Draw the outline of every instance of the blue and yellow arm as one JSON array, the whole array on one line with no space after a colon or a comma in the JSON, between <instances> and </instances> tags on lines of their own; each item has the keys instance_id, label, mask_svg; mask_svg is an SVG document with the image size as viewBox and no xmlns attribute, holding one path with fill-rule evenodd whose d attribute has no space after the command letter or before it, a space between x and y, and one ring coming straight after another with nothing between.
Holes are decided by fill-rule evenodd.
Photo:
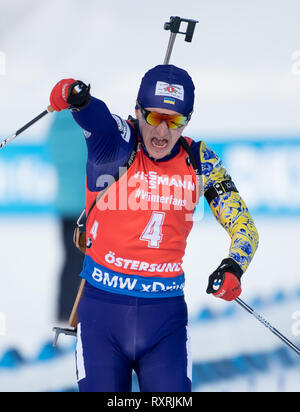
<instances>
[{"instance_id":1,"label":"blue and yellow arm","mask_svg":"<svg viewBox=\"0 0 300 412\"><path fill-rule=\"evenodd\" d=\"M241 268L245 272L249 265L257 249L259 241L259 237L256 227L248 209L244 201L238 192L229 191L214 198L210 203L211 210L217 221L225 228L231 239L230 251L228 257L232 258ZM200 149L200 156L203 180L204 193L216 184L231 180L222 162L215 152L206 146L205 142L201 142Z\"/></svg>"}]
</instances>

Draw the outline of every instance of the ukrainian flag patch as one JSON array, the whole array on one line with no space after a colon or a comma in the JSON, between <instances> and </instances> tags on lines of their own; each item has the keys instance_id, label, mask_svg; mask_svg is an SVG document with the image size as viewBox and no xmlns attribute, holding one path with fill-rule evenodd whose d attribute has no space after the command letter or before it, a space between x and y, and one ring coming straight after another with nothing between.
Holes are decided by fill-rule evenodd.
<instances>
[{"instance_id":1,"label":"ukrainian flag patch","mask_svg":"<svg viewBox=\"0 0 300 412\"><path fill-rule=\"evenodd\" d=\"M164 98L164 103L175 105L175 99L169 98Z\"/></svg>"}]
</instances>

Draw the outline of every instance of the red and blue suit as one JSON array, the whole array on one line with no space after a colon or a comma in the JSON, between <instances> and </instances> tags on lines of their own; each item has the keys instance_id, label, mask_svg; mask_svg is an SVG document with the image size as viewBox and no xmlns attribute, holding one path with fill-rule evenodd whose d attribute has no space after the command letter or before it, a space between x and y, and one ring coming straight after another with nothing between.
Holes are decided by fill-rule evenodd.
<instances>
[{"instance_id":1,"label":"red and blue suit","mask_svg":"<svg viewBox=\"0 0 300 412\"><path fill-rule=\"evenodd\" d=\"M77 370L79 389L83 391L131 391L132 370L136 371L141 391L163 391L191 392L191 363L190 342L187 331L188 318L184 294L185 275L183 269L183 261L187 238L193 226L193 213L200 196L217 182L228 179L228 175L218 156L202 142L185 138L193 154L202 178L203 186L199 188L199 181L186 151L178 142L170 154L161 160L154 160L148 154L137 127L110 112L103 102L92 97L89 105L83 109L73 113L75 121L82 127L88 149L86 189L86 211L90 209L97 198L97 204L88 215L86 227L87 241L86 257L81 275L87 281L78 309ZM229 256L245 271L253 256L258 242L256 230L247 208L238 193L229 192L212 200L210 205L212 212L230 235L232 240ZM135 157L129 169L124 167L137 144ZM229 222L227 216L229 207L231 212Z\"/></svg>"}]
</instances>

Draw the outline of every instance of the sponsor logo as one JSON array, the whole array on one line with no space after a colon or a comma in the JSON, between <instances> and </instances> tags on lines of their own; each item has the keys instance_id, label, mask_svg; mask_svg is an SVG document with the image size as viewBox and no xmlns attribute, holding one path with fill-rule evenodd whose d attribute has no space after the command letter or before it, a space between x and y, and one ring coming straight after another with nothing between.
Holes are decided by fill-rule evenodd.
<instances>
[{"instance_id":1,"label":"sponsor logo","mask_svg":"<svg viewBox=\"0 0 300 412\"><path fill-rule=\"evenodd\" d=\"M176 176L158 175L157 172L151 171L147 174L143 171L139 171L134 174L134 178L143 181L148 182L149 189L156 189L160 185L165 185L170 187L175 186L173 187L181 188L186 190L195 191L195 183L191 180L191 176L186 176L190 180L186 179L182 180L180 176Z\"/></svg>"},{"instance_id":2,"label":"sponsor logo","mask_svg":"<svg viewBox=\"0 0 300 412\"><path fill-rule=\"evenodd\" d=\"M128 143L130 139L130 128L127 122L123 119L117 115L113 114L112 115L112 116L116 122L122 138Z\"/></svg>"},{"instance_id":3,"label":"sponsor logo","mask_svg":"<svg viewBox=\"0 0 300 412\"><path fill-rule=\"evenodd\" d=\"M106 192L102 192L101 196L97 202L97 208L102 211L105 210L140 210L147 210L162 205L162 210L171 210L169 209L194 211L198 201L197 190L197 183L193 181L193 176L189 175L182 176L178 175L169 176L167 175L160 175L154 171L150 171L146 173L143 171L138 171L129 177L125 174L124 178L119 179L119 185L113 186L115 179L110 175L101 175L97 181L98 187L107 187ZM123 176L125 168L120 168L120 176Z\"/></svg>"},{"instance_id":4,"label":"sponsor logo","mask_svg":"<svg viewBox=\"0 0 300 412\"><path fill-rule=\"evenodd\" d=\"M116 257L116 252L111 251L105 256L105 260L108 264L113 265L119 268L128 269L133 271L142 272L140 271L153 273L154 272L183 272L181 262L173 263L169 262L165 263L150 263L143 261L127 259L122 257Z\"/></svg>"},{"instance_id":5,"label":"sponsor logo","mask_svg":"<svg viewBox=\"0 0 300 412\"><path fill-rule=\"evenodd\" d=\"M92 275L92 279L99 285L118 290L131 291L136 291L148 294L149 293L156 293L179 292L184 289L184 281L182 281L182 277L177 281L172 280L169 284L158 280L153 281L146 279L145 280L141 277L128 276L117 273L111 273L95 266Z\"/></svg>"},{"instance_id":6,"label":"sponsor logo","mask_svg":"<svg viewBox=\"0 0 300 412\"><path fill-rule=\"evenodd\" d=\"M170 97L174 99L174 98L179 100L184 101L184 89L182 85L173 84L169 84L165 82L158 81L156 85L155 95L158 96Z\"/></svg>"}]
</instances>

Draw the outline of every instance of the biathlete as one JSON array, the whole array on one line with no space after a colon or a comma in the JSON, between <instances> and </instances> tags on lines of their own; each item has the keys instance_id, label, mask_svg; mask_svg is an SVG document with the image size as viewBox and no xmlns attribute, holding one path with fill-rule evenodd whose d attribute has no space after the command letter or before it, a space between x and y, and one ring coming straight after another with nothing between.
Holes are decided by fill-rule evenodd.
<instances>
[{"instance_id":1,"label":"biathlete","mask_svg":"<svg viewBox=\"0 0 300 412\"><path fill-rule=\"evenodd\" d=\"M88 150L86 173L86 254L81 276L87 281L78 308L78 317L76 358L78 383L80 392L131 392L132 370L136 372L141 392L190 392L192 388L192 371L190 341L187 331L188 317L183 288L185 277L182 265L188 236L193 226L192 216L200 197L205 196L216 219L232 237L229 254L209 277L207 292L228 301L236 299L241 294L241 277L251 262L258 245L257 230L246 206L220 159L203 141L195 141L183 135L183 131L190 121L194 103L194 83L186 71L173 65L157 65L144 75L138 93L135 110L136 118L127 120L111 113L104 102L90 95L90 87L74 79L65 79L56 84L51 93L50 104L55 111L70 109L75 120L83 130Z\"/></svg>"}]
</instances>

